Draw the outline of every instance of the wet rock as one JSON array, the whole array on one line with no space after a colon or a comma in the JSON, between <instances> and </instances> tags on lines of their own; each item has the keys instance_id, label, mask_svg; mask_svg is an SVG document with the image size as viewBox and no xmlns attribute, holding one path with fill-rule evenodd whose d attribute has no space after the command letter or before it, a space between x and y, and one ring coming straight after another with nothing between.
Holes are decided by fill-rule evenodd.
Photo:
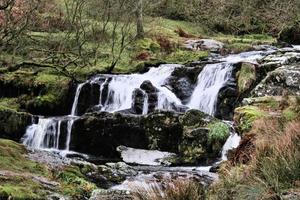
<instances>
[{"instance_id":1,"label":"wet rock","mask_svg":"<svg viewBox=\"0 0 300 200\"><path fill-rule=\"evenodd\" d=\"M268 74L266 78L258 85L256 87L252 92L253 95L258 97L265 96L280 96L284 94L285 93L289 95L300 95L300 65L296 64L295 65L291 65L283 66L269 73Z\"/></svg>"},{"instance_id":2,"label":"wet rock","mask_svg":"<svg viewBox=\"0 0 300 200\"><path fill-rule=\"evenodd\" d=\"M29 113L18 112L14 110L8 109L5 108L0 106L0 137L3 138L10 139L19 142L26 130L27 126L29 126L32 122L32 115L28 114Z\"/></svg>"},{"instance_id":3,"label":"wet rock","mask_svg":"<svg viewBox=\"0 0 300 200\"><path fill-rule=\"evenodd\" d=\"M100 92L100 85L97 83L87 83L82 87L78 100L77 111L77 115L81 115L85 113L88 109L93 107L94 106L99 104Z\"/></svg>"},{"instance_id":4,"label":"wet rock","mask_svg":"<svg viewBox=\"0 0 300 200\"><path fill-rule=\"evenodd\" d=\"M176 154L167 152L163 152L155 150L151 150L135 149L123 146L119 146L117 149L121 154L121 156L124 162L132 164L147 165L168 165L172 164L168 161L176 158Z\"/></svg>"},{"instance_id":5,"label":"wet rock","mask_svg":"<svg viewBox=\"0 0 300 200\"><path fill-rule=\"evenodd\" d=\"M158 89L154 87L152 83L149 81L145 81L141 84L140 88L147 94L148 102L148 113L153 112L155 109L158 103ZM145 95L144 96L145 98Z\"/></svg>"},{"instance_id":6,"label":"wet rock","mask_svg":"<svg viewBox=\"0 0 300 200\"><path fill-rule=\"evenodd\" d=\"M178 152L178 146L182 133L182 127L179 121L179 117L181 114L169 111L155 111L142 119L141 124L149 141L149 144L148 148L142 148L145 149L153 149L163 151L174 152Z\"/></svg>"},{"instance_id":7,"label":"wet rock","mask_svg":"<svg viewBox=\"0 0 300 200\"><path fill-rule=\"evenodd\" d=\"M117 113L98 113L88 114L81 118L75 121L72 130L71 149L79 152L93 155L98 156L104 156L108 158L114 158L118 157L118 153L116 152L116 148L121 145L129 146L135 148L145 148L148 144L148 140L143 129L140 125L140 117L131 115L125 115Z\"/></svg>"},{"instance_id":8,"label":"wet rock","mask_svg":"<svg viewBox=\"0 0 300 200\"><path fill-rule=\"evenodd\" d=\"M199 74L203 68L204 67L178 67L180 68L176 68L166 82L166 86L184 103L187 103L193 92L196 84L197 83L197 79Z\"/></svg>"},{"instance_id":9,"label":"wet rock","mask_svg":"<svg viewBox=\"0 0 300 200\"><path fill-rule=\"evenodd\" d=\"M167 152L176 153L180 159L168 159L167 162L176 163L180 162L192 164L209 160L213 160L218 157L222 147L219 142L208 144L208 139L211 123L217 120L197 110L191 110L184 114L172 111L156 111L148 115L142 116L117 113L94 113L87 114L75 121L72 130L72 134L70 148L75 151L91 155L114 159L121 158L117 149L118 146L124 146L137 149L152 150L157 150ZM159 163L165 164L163 161ZM221 140L221 143L226 142Z\"/></svg>"},{"instance_id":10,"label":"wet rock","mask_svg":"<svg viewBox=\"0 0 300 200\"><path fill-rule=\"evenodd\" d=\"M133 100L132 109L134 113L139 114L143 114L145 99L145 94L146 96L145 92L142 91L144 90L139 89L135 89L133 93L133 98L132 96Z\"/></svg>"}]
</instances>

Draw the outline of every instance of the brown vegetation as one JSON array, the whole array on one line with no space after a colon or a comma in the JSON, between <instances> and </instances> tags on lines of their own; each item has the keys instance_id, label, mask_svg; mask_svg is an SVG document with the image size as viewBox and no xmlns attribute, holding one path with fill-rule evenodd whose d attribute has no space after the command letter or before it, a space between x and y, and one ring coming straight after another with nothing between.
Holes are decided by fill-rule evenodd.
<instances>
[{"instance_id":1,"label":"brown vegetation","mask_svg":"<svg viewBox=\"0 0 300 200\"><path fill-rule=\"evenodd\" d=\"M167 183L163 189L162 189L158 186L154 186L148 190L146 190L142 188L137 188L135 192L134 191L135 200L204 200L205 198L205 191L203 186L199 183L191 181L179 180L178 180L171 182Z\"/></svg>"}]
</instances>

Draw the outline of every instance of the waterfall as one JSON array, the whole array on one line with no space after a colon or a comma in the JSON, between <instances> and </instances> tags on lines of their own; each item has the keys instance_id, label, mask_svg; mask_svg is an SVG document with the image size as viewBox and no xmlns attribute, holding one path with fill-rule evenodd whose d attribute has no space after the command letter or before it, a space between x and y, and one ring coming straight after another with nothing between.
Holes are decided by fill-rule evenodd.
<instances>
[{"instance_id":1,"label":"waterfall","mask_svg":"<svg viewBox=\"0 0 300 200\"><path fill-rule=\"evenodd\" d=\"M219 59L219 63L213 64L207 64L198 76L197 84L187 105L183 105L181 101L165 84L176 68L183 67L182 65L170 64L162 65L156 68L152 68L147 72L143 74L117 75L100 75L92 78L84 83L78 85L75 95L70 115L62 117L56 117L46 118L40 117L37 124L29 126L22 140L25 145L35 149L58 149L63 146L66 153L70 150L70 144L72 136L72 128L75 121L78 117L78 106L83 86L87 84L98 84L100 88L99 104L94 106L101 108L101 111L114 112L130 109L134 100L132 97L134 92L137 88L141 89L141 85L146 81L150 81L155 88L157 97L157 104L155 109L173 110L181 106L193 109L197 109L212 115L216 112L216 107L219 91L231 77L233 68L233 64L241 61L254 62L266 55L274 52L274 50L268 51L255 51L232 55ZM144 95L143 108L142 115L148 114L149 100L151 98L146 91L142 90ZM236 145L237 135L232 135L224 147L223 158L225 158L225 152L228 146ZM62 134L62 122L66 122L67 128L67 132L62 136L66 136L66 140L64 144L60 144L60 138Z\"/></svg>"},{"instance_id":2,"label":"waterfall","mask_svg":"<svg viewBox=\"0 0 300 200\"><path fill-rule=\"evenodd\" d=\"M156 68L151 68L147 73L143 74L119 75L111 75L106 79L105 83L108 83L108 96L105 103L102 106L102 111L114 112L122 110L130 109L133 101L132 96L133 93L136 88L140 88L141 84L145 81L149 81L150 80L154 87L155 87L159 90L158 95L159 96L158 101L159 101L157 109L166 109L171 107L170 104L175 104L181 105L181 101L169 90L163 86L168 77L169 78L176 67L181 67L181 65L170 64L166 64ZM101 86L100 91L102 93L104 89L104 82ZM101 94L100 104L102 100L102 95ZM108 82L108 79L112 79Z\"/></svg>"},{"instance_id":3,"label":"waterfall","mask_svg":"<svg viewBox=\"0 0 300 200\"><path fill-rule=\"evenodd\" d=\"M49 148L49 149L58 147L58 144L60 131L56 131L58 130L57 125L61 123L57 123L58 121L53 118L47 118L49 119L41 118L40 118L38 124L34 124L28 127L26 133L23 138L23 144L30 147L34 149L40 149ZM59 127L60 129L60 124Z\"/></svg>"},{"instance_id":4,"label":"waterfall","mask_svg":"<svg viewBox=\"0 0 300 200\"><path fill-rule=\"evenodd\" d=\"M79 84L77 88L74 100L72 107L71 114L71 116L76 116L77 112L77 108L79 99L79 97L82 87L86 84L84 83L80 84Z\"/></svg>"},{"instance_id":5,"label":"waterfall","mask_svg":"<svg viewBox=\"0 0 300 200\"><path fill-rule=\"evenodd\" d=\"M142 114L144 115L148 114L148 102L149 98L147 93L145 91L144 93L144 97L143 110Z\"/></svg>"},{"instance_id":6,"label":"waterfall","mask_svg":"<svg viewBox=\"0 0 300 200\"><path fill-rule=\"evenodd\" d=\"M31 148L36 149L52 149L59 150L59 144L61 133L61 128L62 118L44 118L40 117L37 124L33 124L27 128L26 132L22 139L23 144ZM72 107L71 114L66 118L67 122L67 136L65 146L65 151L69 151L70 149L71 134L74 121L76 117L79 97L81 90L85 83L83 83L78 85L75 95L74 101Z\"/></svg>"},{"instance_id":7,"label":"waterfall","mask_svg":"<svg viewBox=\"0 0 300 200\"><path fill-rule=\"evenodd\" d=\"M218 97L219 91L230 78L233 67L231 63L219 63L217 64L212 64L206 65L202 72L199 74L197 86L194 91L192 95L191 99L188 105L189 107L194 109L198 109L213 116L216 110L216 105Z\"/></svg>"}]
</instances>

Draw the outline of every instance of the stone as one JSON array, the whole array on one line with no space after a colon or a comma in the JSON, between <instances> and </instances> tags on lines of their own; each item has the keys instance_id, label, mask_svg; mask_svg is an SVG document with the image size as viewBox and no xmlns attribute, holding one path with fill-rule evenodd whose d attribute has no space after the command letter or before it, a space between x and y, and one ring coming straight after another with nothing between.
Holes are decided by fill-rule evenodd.
<instances>
[{"instance_id":1,"label":"stone","mask_svg":"<svg viewBox=\"0 0 300 200\"><path fill-rule=\"evenodd\" d=\"M29 114L24 112L18 112L14 110L5 108L0 106L0 137L3 138L10 139L19 142L21 139L26 130L27 126L31 125L32 121L32 115Z\"/></svg>"},{"instance_id":2,"label":"stone","mask_svg":"<svg viewBox=\"0 0 300 200\"><path fill-rule=\"evenodd\" d=\"M142 89L136 88L138 89L135 89L133 93L133 98L132 96L133 100L132 106L131 110L132 109L134 113L139 114L143 114L145 99L145 94Z\"/></svg>"},{"instance_id":3,"label":"stone","mask_svg":"<svg viewBox=\"0 0 300 200\"><path fill-rule=\"evenodd\" d=\"M203 68L204 67L179 67L175 69L171 75L167 80L165 85L184 103L188 103L189 100L191 96L192 95L197 82L197 79L199 74Z\"/></svg>"},{"instance_id":4,"label":"stone","mask_svg":"<svg viewBox=\"0 0 300 200\"><path fill-rule=\"evenodd\" d=\"M216 159L221 151L222 146L219 145L218 148L213 148L212 145L207 143L210 130L210 124L218 120L198 110L188 110L185 114L172 111L162 111L158 110L147 115L136 115L120 113L90 113L83 116L76 120L73 125L71 139L70 150L99 157L103 157L107 159L120 159L120 154L116 148L120 146L127 146L118 150L122 152L129 149L131 151L138 151L138 155L143 155L149 153L147 150L154 150L173 153L178 155L174 160L173 156L165 160L156 162L162 165L174 163L181 163L195 164L201 162L209 162ZM149 161L143 164L151 164ZM131 160L129 163L136 163ZM152 153L157 151L149 151Z\"/></svg>"},{"instance_id":5,"label":"stone","mask_svg":"<svg viewBox=\"0 0 300 200\"><path fill-rule=\"evenodd\" d=\"M292 65L286 65L282 66L271 72L269 72L266 78L260 82L252 92L253 96L257 97L268 96L281 96L284 94L298 96L296 95L300 95L300 66L299 64L296 64Z\"/></svg>"},{"instance_id":6,"label":"stone","mask_svg":"<svg viewBox=\"0 0 300 200\"><path fill-rule=\"evenodd\" d=\"M191 50L208 50L213 52L217 52L221 50L224 47L224 43L211 39L198 39L194 40L188 40L184 43L184 47Z\"/></svg>"},{"instance_id":7,"label":"stone","mask_svg":"<svg viewBox=\"0 0 300 200\"><path fill-rule=\"evenodd\" d=\"M154 166L161 165L169 165L173 164L167 160L173 160L176 156L176 154L172 153L153 150L136 149L123 146L119 146L117 149L118 153L119 151L124 162L131 164L146 165L150 165Z\"/></svg>"},{"instance_id":8,"label":"stone","mask_svg":"<svg viewBox=\"0 0 300 200\"><path fill-rule=\"evenodd\" d=\"M132 200L134 199L132 194L128 191L116 190L108 190L98 189L93 191L91 196L89 200Z\"/></svg>"},{"instance_id":9,"label":"stone","mask_svg":"<svg viewBox=\"0 0 300 200\"><path fill-rule=\"evenodd\" d=\"M85 83L81 90L78 100L77 111L77 115L81 115L85 113L88 109L93 107L94 106L99 104L100 92L100 85L96 83Z\"/></svg>"}]
</instances>

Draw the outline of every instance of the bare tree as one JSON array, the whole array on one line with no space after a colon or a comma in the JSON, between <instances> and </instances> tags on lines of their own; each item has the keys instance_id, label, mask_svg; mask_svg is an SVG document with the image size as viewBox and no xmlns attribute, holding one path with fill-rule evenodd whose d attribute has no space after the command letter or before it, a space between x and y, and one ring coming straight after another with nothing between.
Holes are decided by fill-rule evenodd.
<instances>
[{"instance_id":1,"label":"bare tree","mask_svg":"<svg viewBox=\"0 0 300 200\"><path fill-rule=\"evenodd\" d=\"M143 0L136 0L136 17L137 29L137 33L136 37L139 39L143 39L144 38L144 34L143 17Z\"/></svg>"}]
</instances>

